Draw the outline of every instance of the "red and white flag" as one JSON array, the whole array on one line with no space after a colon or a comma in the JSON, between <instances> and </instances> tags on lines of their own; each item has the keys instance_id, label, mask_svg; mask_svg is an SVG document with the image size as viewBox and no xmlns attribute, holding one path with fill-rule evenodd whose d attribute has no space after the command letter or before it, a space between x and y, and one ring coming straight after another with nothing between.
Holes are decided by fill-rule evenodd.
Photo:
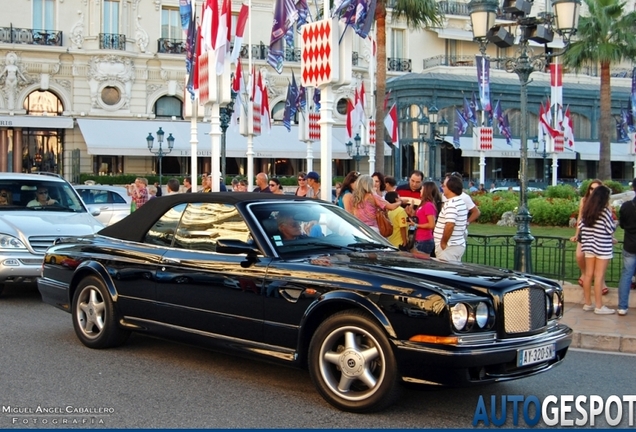
<instances>
[{"instance_id":1,"label":"red and white flag","mask_svg":"<svg viewBox=\"0 0 636 432\"><path fill-rule=\"evenodd\" d=\"M353 103L348 99L347 100L347 107L346 124L346 128L347 136L350 140L353 139L353 119L355 111L355 108Z\"/></svg>"},{"instance_id":2,"label":"red and white flag","mask_svg":"<svg viewBox=\"0 0 636 432\"><path fill-rule=\"evenodd\" d=\"M221 14L219 20L219 24L216 36L215 52L216 56L216 75L222 75L224 70L226 56L230 50L231 26L231 0L223 0Z\"/></svg>"},{"instance_id":3,"label":"red and white flag","mask_svg":"<svg viewBox=\"0 0 636 432\"><path fill-rule=\"evenodd\" d=\"M358 99L357 104L355 108L356 112L356 123L354 126L356 127L365 125L366 116L365 113L366 98L365 94L364 83L362 81L360 90L358 94Z\"/></svg>"},{"instance_id":4,"label":"red and white flag","mask_svg":"<svg viewBox=\"0 0 636 432\"><path fill-rule=\"evenodd\" d=\"M260 113L261 117L261 132L269 134L271 133L271 120L269 102L268 93L266 85L262 83L261 76L259 72L259 86L261 89L262 94L261 101L261 109Z\"/></svg>"},{"instance_id":5,"label":"red and white flag","mask_svg":"<svg viewBox=\"0 0 636 432\"><path fill-rule=\"evenodd\" d=\"M232 84L232 89L236 94L235 102L230 124L235 128L237 126L243 111L243 97L245 93L245 87L240 59L237 59L237 65L234 77Z\"/></svg>"},{"instance_id":6,"label":"red and white flag","mask_svg":"<svg viewBox=\"0 0 636 432\"><path fill-rule=\"evenodd\" d=\"M559 134L558 130L552 127L552 121L550 107L550 101L548 98L548 102L544 108L542 104L543 112L540 111L539 121L541 125L542 125L544 129L544 133L549 134L553 139Z\"/></svg>"},{"instance_id":7,"label":"red and white flag","mask_svg":"<svg viewBox=\"0 0 636 432\"><path fill-rule=\"evenodd\" d=\"M218 0L206 0L203 10L201 28L201 32L203 35L203 51L210 51L215 50L219 24Z\"/></svg>"},{"instance_id":8,"label":"red and white flag","mask_svg":"<svg viewBox=\"0 0 636 432\"><path fill-rule=\"evenodd\" d=\"M235 36L234 43L231 56L231 62L236 63L239 57L246 25L249 15L249 8L247 4L242 4L238 17L236 25Z\"/></svg>"},{"instance_id":9,"label":"red and white flag","mask_svg":"<svg viewBox=\"0 0 636 432\"><path fill-rule=\"evenodd\" d=\"M558 107L563 105L562 98L562 65L555 62L550 64L551 84L551 93L552 105L549 106L550 110L555 104Z\"/></svg>"},{"instance_id":10,"label":"red and white flag","mask_svg":"<svg viewBox=\"0 0 636 432\"><path fill-rule=\"evenodd\" d=\"M397 147L399 146L398 135L398 125L397 108L396 104L393 104L386 116L384 120L384 124L388 131L390 135L391 139L393 145Z\"/></svg>"},{"instance_id":11,"label":"red and white flag","mask_svg":"<svg viewBox=\"0 0 636 432\"><path fill-rule=\"evenodd\" d=\"M565 148L569 150L575 151L575 144L574 129L573 122L570 110L568 106L565 112L563 122L563 129L565 141Z\"/></svg>"},{"instance_id":12,"label":"red and white flag","mask_svg":"<svg viewBox=\"0 0 636 432\"><path fill-rule=\"evenodd\" d=\"M253 111L252 115L253 121L253 131L252 131L254 135L261 135L261 114L262 94L261 84L262 86L260 71L259 71L257 76L253 74L252 96L253 104Z\"/></svg>"}]
</instances>

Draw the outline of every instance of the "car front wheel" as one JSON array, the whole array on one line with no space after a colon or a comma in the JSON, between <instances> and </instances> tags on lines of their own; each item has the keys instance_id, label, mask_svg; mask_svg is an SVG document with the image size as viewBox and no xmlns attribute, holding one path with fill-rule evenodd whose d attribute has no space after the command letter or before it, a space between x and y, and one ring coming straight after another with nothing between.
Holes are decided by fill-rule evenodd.
<instances>
[{"instance_id":1,"label":"car front wheel","mask_svg":"<svg viewBox=\"0 0 636 432\"><path fill-rule=\"evenodd\" d=\"M124 343L129 336L130 332L119 327L117 313L110 295L102 281L98 277L90 276L82 280L77 288L73 297L72 308L73 323L76 334L82 343L91 348L106 348L118 346Z\"/></svg>"},{"instance_id":2,"label":"car front wheel","mask_svg":"<svg viewBox=\"0 0 636 432\"><path fill-rule=\"evenodd\" d=\"M327 319L319 326L312 339L309 349L309 371L313 382L320 394L331 404L344 411L359 412L378 411L392 404L397 397L399 391L397 367L395 358L388 339L382 328L366 313L356 310L349 310L335 314Z\"/></svg>"}]
</instances>

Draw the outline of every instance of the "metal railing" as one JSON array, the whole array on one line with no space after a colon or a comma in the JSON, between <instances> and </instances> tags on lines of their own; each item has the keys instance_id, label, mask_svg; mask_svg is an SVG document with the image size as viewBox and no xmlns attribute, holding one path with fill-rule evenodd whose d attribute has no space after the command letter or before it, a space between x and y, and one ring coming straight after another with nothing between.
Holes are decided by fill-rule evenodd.
<instances>
[{"instance_id":1,"label":"metal railing","mask_svg":"<svg viewBox=\"0 0 636 432\"><path fill-rule=\"evenodd\" d=\"M13 27L11 24L9 27L0 27L0 43L26 44L31 45L58 46L62 46L62 41L63 31L22 28Z\"/></svg>"},{"instance_id":2,"label":"metal railing","mask_svg":"<svg viewBox=\"0 0 636 432\"><path fill-rule=\"evenodd\" d=\"M268 60L269 45L262 43L251 45L252 55L252 59L257 60ZM302 52L300 48L292 47L285 47L284 56L284 60L290 62L294 62L301 63L301 56ZM248 44L243 44L239 53L239 57L242 59L248 59ZM352 65L357 66L359 61L359 53L354 51L352 54ZM231 47L233 50L233 45Z\"/></svg>"},{"instance_id":3,"label":"metal railing","mask_svg":"<svg viewBox=\"0 0 636 432\"><path fill-rule=\"evenodd\" d=\"M99 49L105 49L126 50L126 36L123 34L99 33Z\"/></svg>"},{"instance_id":4,"label":"metal railing","mask_svg":"<svg viewBox=\"0 0 636 432\"><path fill-rule=\"evenodd\" d=\"M532 265L533 273L537 275L560 281L576 281L580 276L580 271L576 262L576 244L566 238L549 236L534 236L534 240L531 246L532 252ZM469 235L463 262L492 266L500 268L514 269L514 258L516 243L513 235L499 235L495 236L475 235ZM622 254L623 244L620 242L614 245L614 256L607 268L605 279L608 286L618 286L622 268Z\"/></svg>"},{"instance_id":5,"label":"metal railing","mask_svg":"<svg viewBox=\"0 0 636 432\"><path fill-rule=\"evenodd\" d=\"M465 67L468 66L474 66L475 56L473 55L439 55L434 57L423 59L423 68L426 69L438 66Z\"/></svg>"},{"instance_id":6,"label":"metal railing","mask_svg":"<svg viewBox=\"0 0 636 432\"><path fill-rule=\"evenodd\" d=\"M186 41L181 39L160 38L158 41L158 53L181 54L186 52Z\"/></svg>"}]
</instances>

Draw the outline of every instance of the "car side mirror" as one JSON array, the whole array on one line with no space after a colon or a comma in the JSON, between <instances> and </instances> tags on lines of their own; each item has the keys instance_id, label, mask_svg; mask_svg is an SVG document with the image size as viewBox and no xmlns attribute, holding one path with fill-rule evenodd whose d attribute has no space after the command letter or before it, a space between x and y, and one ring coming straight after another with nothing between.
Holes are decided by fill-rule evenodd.
<instances>
[{"instance_id":1,"label":"car side mirror","mask_svg":"<svg viewBox=\"0 0 636 432\"><path fill-rule=\"evenodd\" d=\"M99 216L101 213L99 206L87 205L88 210L91 215L94 216Z\"/></svg>"}]
</instances>

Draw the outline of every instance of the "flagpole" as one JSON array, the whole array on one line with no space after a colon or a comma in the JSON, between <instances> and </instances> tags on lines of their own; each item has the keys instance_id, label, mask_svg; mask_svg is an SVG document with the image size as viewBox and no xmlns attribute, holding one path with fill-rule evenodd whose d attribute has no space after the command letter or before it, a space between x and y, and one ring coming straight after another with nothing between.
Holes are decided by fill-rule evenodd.
<instances>
[{"instance_id":1,"label":"flagpole","mask_svg":"<svg viewBox=\"0 0 636 432\"><path fill-rule=\"evenodd\" d=\"M334 121L332 116L334 103L334 93L332 88L332 84L326 84L321 90L321 107L320 112L321 144L321 199L326 201L331 202L332 176L332 132ZM329 11L330 3L326 0L323 5L324 9L324 18L329 17Z\"/></svg>"},{"instance_id":2,"label":"flagpole","mask_svg":"<svg viewBox=\"0 0 636 432\"><path fill-rule=\"evenodd\" d=\"M191 108L190 130L191 134L190 138L191 152L190 158L191 162L190 177L191 175L191 192L197 192L198 168L198 96L194 92L195 96L190 98ZM196 20L196 1L193 0L192 5L192 13L191 20ZM192 58L192 67L189 74L194 74L194 67L198 67L198 59ZM196 44L199 36L195 34L191 42ZM195 28L199 29L195 22ZM193 55L196 56L196 49Z\"/></svg>"},{"instance_id":3,"label":"flagpole","mask_svg":"<svg viewBox=\"0 0 636 432\"><path fill-rule=\"evenodd\" d=\"M309 132L310 123L309 118L309 106L310 108L309 100L313 100L313 95L314 87L305 88L305 95L306 101L305 105L307 112L306 118L303 111L301 116L303 121L303 135L305 138L307 154L306 157L306 172L313 171L313 141L310 139ZM310 94L312 97L308 98Z\"/></svg>"},{"instance_id":4,"label":"flagpole","mask_svg":"<svg viewBox=\"0 0 636 432\"><path fill-rule=\"evenodd\" d=\"M375 109L375 93L374 72L374 64L376 61L374 49L375 38L373 36L375 33L375 27L371 37L370 57L369 64L369 76L371 93L370 100L371 114L369 119L374 120L376 116ZM376 150L374 145L371 149L371 128L368 128L367 141L369 145L369 174L371 175L375 170L375 154ZM382 143L375 143L375 145L382 145L382 154L384 154L384 143L382 139ZM376 126L377 128L377 121Z\"/></svg>"}]
</instances>

